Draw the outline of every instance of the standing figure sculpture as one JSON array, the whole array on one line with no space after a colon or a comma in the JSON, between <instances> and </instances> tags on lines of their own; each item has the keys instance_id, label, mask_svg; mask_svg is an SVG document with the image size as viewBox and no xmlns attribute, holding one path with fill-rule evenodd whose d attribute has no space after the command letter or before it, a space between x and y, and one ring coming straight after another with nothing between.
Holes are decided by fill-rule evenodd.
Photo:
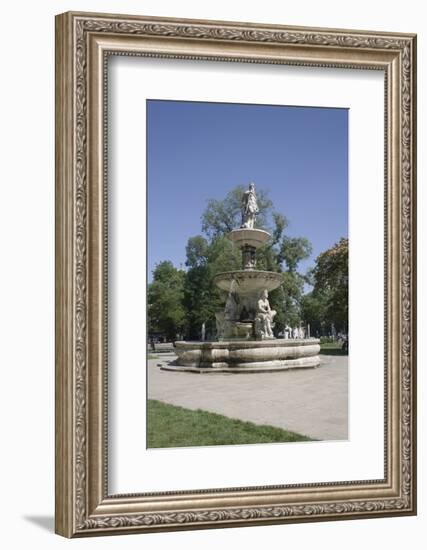
<instances>
[{"instance_id":1,"label":"standing figure sculpture","mask_svg":"<svg viewBox=\"0 0 427 550\"><path fill-rule=\"evenodd\" d=\"M255 331L256 337L261 339L268 338L274 338L273 332L272 328L274 327L273 319L276 314L276 311L271 309L268 298L268 290L263 290L257 304L257 311L255 319Z\"/></svg>"},{"instance_id":2,"label":"standing figure sculpture","mask_svg":"<svg viewBox=\"0 0 427 550\"><path fill-rule=\"evenodd\" d=\"M240 228L253 229L256 217L259 212L255 190L255 186L254 183L249 183L249 189L243 194L242 201L242 224Z\"/></svg>"}]
</instances>

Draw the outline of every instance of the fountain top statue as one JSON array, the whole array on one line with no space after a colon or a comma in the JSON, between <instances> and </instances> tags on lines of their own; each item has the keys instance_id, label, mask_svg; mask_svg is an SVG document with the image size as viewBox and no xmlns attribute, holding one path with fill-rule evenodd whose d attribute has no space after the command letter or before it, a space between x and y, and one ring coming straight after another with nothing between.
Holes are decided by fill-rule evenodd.
<instances>
[{"instance_id":1,"label":"fountain top statue","mask_svg":"<svg viewBox=\"0 0 427 550\"><path fill-rule=\"evenodd\" d=\"M253 229L256 217L259 212L256 195L255 188L255 184L251 182L248 190L244 192L242 199L242 221L241 228L249 229Z\"/></svg>"}]
</instances>

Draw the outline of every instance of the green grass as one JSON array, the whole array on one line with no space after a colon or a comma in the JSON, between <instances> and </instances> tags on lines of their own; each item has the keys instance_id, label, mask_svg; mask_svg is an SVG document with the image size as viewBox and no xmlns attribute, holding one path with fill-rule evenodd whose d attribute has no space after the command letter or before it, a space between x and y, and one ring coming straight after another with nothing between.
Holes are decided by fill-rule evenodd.
<instances>
[{"instance_id":1,"label":"green grass","mask_svg":"<svg viewBox=\"0 0 427 550\"><path fill-rule=\"evenodd\" d=\"M243 444L308 441L311 441L307 437L275 427L263 425L256 425L252 423L229 418L221 415L200 410L193 411L185 408L171 405L155 400L148 400L148 448L154 448Z\"/></svg>"},{"instance_id":2,"label":"green grass","mask_svg":"<svg viewBox=\"0 0 427 550\"><path fill-rule=\"evenodd\" d=\"M158 359L159 357L158 355L152 354L148 354L148 359Z\"/></svg>"},{"instance_id":3,"label":"green grass","mask_svg":"<svg viewBox=\"0 0 427 550\"><path fill-rule=\"evenodd\" d=\"M332 343L324 343L320 345L321 349L319 354L330 355L348 355L348 353L342 350L342 345L343 344L334 342Z\"/></svg>"}]
</instances>

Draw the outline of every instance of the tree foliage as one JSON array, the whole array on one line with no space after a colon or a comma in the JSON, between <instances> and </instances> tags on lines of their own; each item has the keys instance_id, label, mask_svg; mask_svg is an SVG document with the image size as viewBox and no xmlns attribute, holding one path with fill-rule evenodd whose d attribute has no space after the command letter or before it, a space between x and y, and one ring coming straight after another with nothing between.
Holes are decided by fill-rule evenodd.
<instances>
[{"instance_id":1,"label":"tree foliage","mask_svg":"<svg viewBox=\"0 0 427 550\"><path fill-rule=\"evenodd\" d=\"M219 310L224 299L223 293L211 283L214 275L220 272L235 270L241 268L241 260L240 253L229 239L224 236L218 236L210 245L205 237L198 235L189 239L186 249L187 256L186 263L188 270L185 277L183 304L186 311L187 323L187 335L189 339L199 339L202 325L204 322L207 335L213 335L215 331L215 312Z\"/></svg>"},{"instance_id":2,"label":"tree foliage","mask_svg":"<svg viewBox=\"0 0 427 550\"><path fill-rule=\"evenodd\" d=\"M183 304L183 300L185 273L184 271L176 269L170 261L163 261L156 265L153 274L153 281L148 288L148 321L149 325L148 329L150 333L156 332L163 333L170 340L176 339L178 335L184 332L186 320L186 313Z\"/></svg>"},{"instance_id":3,"label":"tree foliage","mask_svg":"<svg viewBox=\"0 0 427 550\"><path fill-rule=\"evenodd\" d=\"M311 276L314 287L312 292L304 297L302 302L304 319L317 329L320 334L334 324L337 331L348 332L348 290L349 286L348 269L348 238L341 238L339 242L319 255L316 260L316 265L312 271Z\"/></svg>"},{"instance_id":4,"label":"tree foliage","mask_svg":"<svg viewBox=\"0 0 427 550\"><path fill-rule=\"evenodd\" d=\"M301 302L301 315L304 322L310 325L310 330L311 336L319 336L329 332L330 324L328 320L326 312L327 308L327 302L326 295L322 292L313 293L313 291L303 295Z\"/></svg>"},{"instance_id":5,"label":"tree foliage","mask_svg":"<svg viewBox=\"0 0 427 550\"><path fill-rule=\"evenodd\" d=\"M185 280L184 289L183 303L187 316L187 338L192 339L199 339L202 324L211 319L214 312L212 285L209 284L211 277L212 270L209 264L209 242L202 236L198 235L189 239L186 248L187 257L186 262L188 269Z\"/></svg>"},{"instance_id":6,"label":"tree foliage","mask_svg":"<svg viewBox=\"0 0 427 550\"><path fill-rule=\"evenodd\" d=\"M208 258L208 254L209 244L205 238L200 235L190 238L186 246L186 266L192 268L201 267L206 264Z\"/></svg>"},{"instance_id":7,"label":"tree foliage","mask_svg":"<svg viewBox=\"0 0 427 550\"><path fill-rule=\"evenodd\" d=\"M306 259L311 255L312 251L311 243L305 238L300 237L296 238L289 237L285 235L281 241L279 253L279 261L284 261L288 271L293 273L296 272L298 265L302 260Z\"/></svg>"}]
</instances>

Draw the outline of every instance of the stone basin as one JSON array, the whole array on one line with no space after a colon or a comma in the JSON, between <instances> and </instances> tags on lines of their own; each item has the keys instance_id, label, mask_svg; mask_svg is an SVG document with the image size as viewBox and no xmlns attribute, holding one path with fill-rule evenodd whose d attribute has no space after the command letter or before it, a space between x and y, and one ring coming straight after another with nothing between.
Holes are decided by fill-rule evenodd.
<instances>
[{"instance_id":1,"label":"stone basin","mask_svg":"<svg viewBox=\"0 0 427 550\"><path fill-rule=\"evenodd\" d=\"M280 273L267 271L251 270L241 270L237 271L233 271L220 273L215 276L213 280L215 285L221 289L229 292L231 291L236 292L240 295L251 295L265 289L269 292L279 287L283 282L283 275Z\"/></svg>"},{"instance_id":2,"label":"stone basin","mask_svg":"<svg viewBox=\"0 0 427 550\"><path fill-rule=\"evenodd\" d=\"M164 370L197 372L202 373L226 372L231 373L269 372L303 368L314 368L320 366L320 343L318 339L311 338L303 340L297 339L277 339L257 341L190 342L179 341L175 343L176 360L167 365L163 364L159 365Z\"/></svg>"},{"instance_id":3,"label":"stone basin","mask_svg":"<svg viewBox=\"0 0 427 550\"><path fill-rule=\"evenodd\" d=\"M269 238L271 234L266 231L258 229L253 229L241 228L230 231L227 236L228 238L241 248L246 245L253 247L256 249L263 245Z\"/></svg>"}]
</instances>

